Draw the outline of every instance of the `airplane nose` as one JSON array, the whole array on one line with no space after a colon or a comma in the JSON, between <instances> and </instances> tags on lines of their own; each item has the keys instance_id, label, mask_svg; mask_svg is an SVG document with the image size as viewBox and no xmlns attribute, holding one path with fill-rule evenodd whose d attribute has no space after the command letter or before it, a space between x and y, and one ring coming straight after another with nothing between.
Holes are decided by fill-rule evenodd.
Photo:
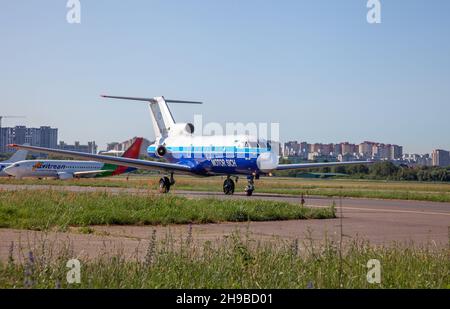
<instances>
[{"instance_id":1,"label":"airplane nose","mask_svg":"<svg viewBox=\"0 0 450 309\"><path fill-rule=\"evenodd\" d=\"M274 153L271 151L269 152L265 152L260 155L257 159L257 165L259 169L263 172L268 172L266 173L273 171L278 165L278 156Z\"/></svg>"}]
</instances>

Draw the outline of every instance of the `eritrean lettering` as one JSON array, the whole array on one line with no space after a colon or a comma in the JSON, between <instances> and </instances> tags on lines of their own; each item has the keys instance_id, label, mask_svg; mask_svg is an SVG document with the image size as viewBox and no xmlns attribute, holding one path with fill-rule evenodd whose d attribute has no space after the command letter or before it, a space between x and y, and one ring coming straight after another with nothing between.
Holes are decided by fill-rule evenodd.
<instances>
[{"instance_id":1,"label":"eritrean lettering","mask_svg":"<svg viewBox=\"0 0 450 309\"><path fill-rule=\"evenodd\" d=\"M66 165L62 164L54 164L48 163L44 164L40 162L38 163L37 163L33 166L33 170L38 169L54 169L52 170L65 169L66 167Z\"/></svg>"}]
</instances>

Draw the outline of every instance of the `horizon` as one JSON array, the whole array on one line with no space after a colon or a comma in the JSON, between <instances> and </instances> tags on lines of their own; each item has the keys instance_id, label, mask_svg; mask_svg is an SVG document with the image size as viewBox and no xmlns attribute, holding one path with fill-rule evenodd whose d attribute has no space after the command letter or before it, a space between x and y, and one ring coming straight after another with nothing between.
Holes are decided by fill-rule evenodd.
<instances>
[{"instance_id":1,"label":"horizon","mask_svg":"<svg viewBox=\"0 0 450 309\"><path fill-rule=\"evenodd\" d=\"M371 141L366 139L361 141L354 141L346 140L333 142L313 141L315 142L302 139L292 139L290 140L281 140L280 142L282 146L290 142L306 143L310 145L317 144L328 145L332 144L335 145L347 143L358 146L363 143L370 143L378 145L388 145L399 146L403 148L403 154L414 154L423 155L427 154L431 155L434 150L441 150L450 151L450 149L437 148L433 148L428 152L413 152L405 151L406 145L402 145L398 143L392 142L378 141ZM72 145L78 142L81 145L86 145L90 142L95 142L98 148L98 151L106 151L108 144L117 143L121 144L131 140L135 138L142 137L146 139L151 142L153 142L156 140L147 137L134 135L130 137L123 140L112 140L103 145L98 144L95 139L88 139L86 140L76 139L73 141L67 141L59 137L59 128L55 128L58 129L58 145L62 142L69 145ZM16 126L24 126L28 128L32 128L22 124L11 126L2 126L2 128L12 128ZM49 125L42 125L35 127L38 128L42 126L45 127Z\"/></svg>"}]
</instances>

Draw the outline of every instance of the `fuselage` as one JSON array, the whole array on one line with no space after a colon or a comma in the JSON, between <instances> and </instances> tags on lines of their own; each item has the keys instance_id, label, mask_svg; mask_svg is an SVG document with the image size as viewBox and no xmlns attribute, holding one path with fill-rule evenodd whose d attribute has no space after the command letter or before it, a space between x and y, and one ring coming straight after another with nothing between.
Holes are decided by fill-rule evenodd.
<instances>
[{"instance_id":1,"label":"fuselage","mask_svg":"<svg viewBox=\"0 0 450 309\"><path fill-rule=\"evenodd\" d=\"M50 178L60 178L61 173L73 174L77 172L81 172L101 170L105 164L99 162L89 161L56 160L29 160L17 162L5 169L5 172L10 175L18 178L27 177Z\"/></svg>"},{"instance_id":2,"label":"fuselage","mask_svg":"<svg viewBox=\"0 0 450 309\"><path fill-rule=\"evenodd\" d=\"M103 163L96 161L55 160L24 160L16 162L5 169L4 172L17 178L27 177L46 178L56 178L64 180L73 178L102 177L113 176L134 171L137 168L107 163ZM138 158L142 144L143 138L136 138L134 141L122 155L122 159L134 159Z\"/></svg>"},{"instance_id":3,"label":"fuselage","mask_svg":"<svg viewBox=\"0 0 450 309\"><path fill-rule=\"evenodd\" d=\"M208 176L224 174L225 175L260 175L269 173L277 167L278 161L278 155L270 142L243 135L239 136L205 136L186 135L170 137L160 140L149 146L147 150L149 156L153 158L163 158L172 163L176 163L186 165L192 167L195 174ZM166 149L166 153L162 156L158 153L158 149L162 144Z\"/></svg>"}]
</instances>

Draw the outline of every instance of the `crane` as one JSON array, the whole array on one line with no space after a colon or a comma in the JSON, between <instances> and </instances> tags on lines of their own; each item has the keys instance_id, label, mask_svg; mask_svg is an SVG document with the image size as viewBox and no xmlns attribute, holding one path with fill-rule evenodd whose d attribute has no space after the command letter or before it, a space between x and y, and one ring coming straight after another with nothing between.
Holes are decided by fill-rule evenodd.
<instances>
[{"instance_id":1,"label":"crane","mask_svg":"<svg viewBox=\"0 0 450 309\"><path fill-rule=\"evenodd\" d=\"M24 116L13 116L9 115L5 116L6 115L2 116L0 114L0 150L3 151L4 149L4 147L2 141L3 134L2 133L2 119L5 118L27 118Z\"/></svg>"}]
</instances>

